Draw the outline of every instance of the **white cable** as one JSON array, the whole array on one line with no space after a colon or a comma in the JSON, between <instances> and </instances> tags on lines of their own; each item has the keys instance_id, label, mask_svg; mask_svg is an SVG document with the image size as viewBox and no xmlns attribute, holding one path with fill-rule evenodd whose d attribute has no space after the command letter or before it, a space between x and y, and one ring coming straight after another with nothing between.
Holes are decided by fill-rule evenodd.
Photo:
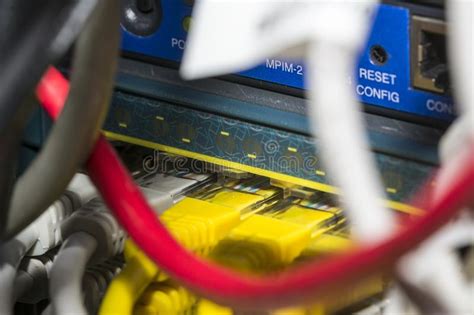
<instances>
[{"instance_id":1,"label":"white cable","mask_svg":"<svg viewBox=\"0 0 474 315\"><path fill-rule=\"evenodd\" d=\"M63 196L49 207L42 215L34 221L38 231L38 239L37 241L28 253L29 256L37 256L42 255L52 248L58 246L63 240L63 238L60 227L63 221L69 217L73 211L81 207L86 202L97 195L97 192L94 186L86 175L78 173L73 178Z\"/></svg>"},{"instance_id":2,"label":"white cable","mask_svg":"<svg viewBox=\"0 0 474 315\"><path fill-rule=\"evenodd\" d=\"M81 205L86 203L98 195L98 193L94 185L91 181L89 177L85 174L77 173L73 178L67 187L67 191L72 192L78 200Z\"/></svg>"},{"instance_id":3,"label":"white cable","mask_svg":"<svg viewBox=\"0 0 474 315\"><path fill-rule=\"evenodd\" d=\"M310 71L308 71L309 97L312 101L308 109L310 119L313 132L320 141L320 154L329 174L337 186L341 188L343 196L342 200L348 216L351 221L355 235L359 240L367 242L376 242L390 234L393 228L392 214L383 206L383 197L382 184L376 171L375 164L366 135L360 107L353 90L348 81L355 67L356 51L347 51L334 45L317 43L312 46L310 58Z\"/></svg>"},{"instance_id":4,"label":"white cable","mask_svg":"<svg viewBox=\"0 0 474 315\"><path fill-rule=\"evenodd\" d=\"M15 296L15 300L24 303L31 304L35 304L48 298L49 297L48 290L49 275L57 252L54 250L40 256L30 257L25 257L21 262L15 282L14 286Z\"/></svg>"},{"instance_id":5,"label":"white cable","mask_svg":"<svg viewBox=\"0 0 474 315\"><path fill-rule=\"evenodd\" d=\"M359 54L366 40L377 1L331 1L322 6L327 35L316 37L308 46L307 58L309 65L307 73L308 92L310 101L308 112L314 135L320 140L322 160L335 184L342 189L343 203L353 227L354 235L362 242L376 242L392 233L394 227L392 213L383 204L384 195L381 181L377 172L373 156L370 150L360 106L351 83Z\"/></svg>"},{"instance_id":6,"label":"white cable","mask_svg":"<svg viewBox=\"0 0 474 315\"><path fill-rule=\"evenodd\" d=\"M396 286L390 289L387 294L387 304L386 304L382 314L387 315L419 315L417 311L413 307L413 306L409 301L400 288Z\"/></svg>"},{"instance_id":7,"label":"white cable","mask_svg":"<svg viewBox=\"0 0 474 315\"><path fill-rule=\"evenodd\" d=\"M308 93L310 101L308 112L314 134L320 141L322 161L335 184L341 189L343 203L353 227L354 233L360 242L376 242L392 233L394 227L393 214L383 206L384 193L367 137L360 106L351 83L360 52L368 34L376 1L335 1L327 4L325 15L328 33L327 37L317 38L308 45L307 59L309 64L307 73Z\"/></svg>"},{"instance_id":8,"label":"white cable","mask_svg":"<svg viewBox=\"0 0 474 315\"><path fill-rule=\"evenodd\" d=\"M33 245L36 241L38 237L38 233L34 224L31 224L15 238L2 245L0 249L0 314L4 315L13 314L14 294L13 286L14 284L18 267L22 259L26 253Z\"/></svg>"},{"instance_id":9,"label":"white cable","mask_svg":"<svg viewBox=\"0 0 474 315\"><path fill-rule=\"evenodd\" d=\"M463 114L455 120L443 136L440 142L439 147L439 154L442 162L446 162L450 161L457 153L461 151L463 147L474 141L474 108Z\"/></svg>"},{"instance_id":10,"label":"white cable","mask_svg":"<svg viewBox=\"0 0 474 315\"><path fill-rule=\"evenodd\" d=\"M474 222L468 218L463 218L455 223L448 225L424 243L419 249L403 258L398 265L398 270L404 281L422 290L434 298L445 309L454 314L467 314L474 311L474 307L471 302L471 294L468 283L462 272L462 267L455 250L460 247L474 244Z\"/></svg>"},{"instance_id":11,"label":"white cable","mask_svg":"<svg viewBox=\"0 0 474 315\"><path fill-rule=\"evenodd\" d=\"M51 304L44 314L65 314L69 313L88 314L84 301L82 286L86 265L101 263L123 251L125 234L113 216L99 197L91 200L80 209L76 211L66 220L61 224L61 232L66 241L60 250L51 270L50 287Z\"/></svg>"},{"instance_id":12,"label":"white cable","mask_svg":"<svg viewBox=\"0 0 474 315\"><path fill-rule=\"evenodd\" d=\"M466 145L474 140L474 91L473 87L474 83L474 20L474 1L466 0L447 0L446 4L448 32L447 40L448 46L448 56L451 79L456 101L457 109L460 116L451 126L443 138L440 145L440 155L443 163L450 161L452 156L456 155Z\"/></svg>"},{"instance_id":13,"label":"white cable","mask_svg":"<svg viewBox=\"0 0 474 315\"><path fill-rule=\"evenodd\" d=\"M14 291L14 285L17 273L18 266L25 255L39 255L43 254L50 249L60 244L62 240L61 230L59 227L63 220L67 218L77 206L80 206L82 201L96 193L91 190L92 184L87 181L87 176L79 174L75 176L70 186L70 190L51 206L39 217L24 230L11 240L1 246L0 253L0 314L11 314L13 311L13 305L16 297Z\"/></svg>"},{"instance_id":14,"label":"white cable","mask_svg":"<svg viewBox=\"0 0 474 315\"><path fill-rule=\"evenodd\" d=\"M92 236L86 233L78 232L71 235L64 243L55 261L51 271L50 286L50 295L54 314L82 314L86 315L88 314L83 302L82 287L83 278L87 264L95 251L97 247L97 240Z\"/></svg>"},{"instance_id":15,"label":"white cable","mask_svg":"<svg viewBox=\"0 0 474 315\"><path fill-rule=\"evenodd\" d=\"M354 225L355 236L363 242L376 242L393 231L392 215L383 205L384 194L369 147L359 106L353 87L350 83L359 53L365 43L377 2L373 0L347 1L342 0L300 1L229 1L203 0L197 4L192 28L189 35L181 69L182 76L188 79L194 79L209 75L217 75L232 71L239 71L261 62L264 57L280 56L305 57L309 64L307 68L308 90L310 102L308 110L314 133L320 141L322 159L334 183L341 188L344 204L349 218ZM226 13L230 11L234 13L230 16Z\"/></svg>"},{"instance_id":16,"label":"white cable","mask_svg":"<svg viewBox=\"0 0 474 315\"><path fill-rule=\"evenodd\" d=\"M473 22L474 2L465 0L448 0L447 4L449 64L458 111L460 115L440 141L440 156L444 167L438 178L433 197L436 198L440 195L439 191L444 189L458 176L454 172L460 156L466 154L464 148L474 141L474 124L473 71L474 53ZM471 302L470 287L462 273L461 266L454 251L455 247L461 243L474 245L473 225L467 217L462 220L445 228L423 244L419 249L401 260L398 269L403 280L433 296L443 308L457 314L472 313L474 308Z\"/></svg>"},{"instance_id":17,"label":"white cable","mask_svg":"<svg viewBox=\"0 0 474 315\"><path fill-rule=\"evenodd\" d=\"M403 257L398 264L397 268L399 275L403 281L434 298L442 308L454 314L461 314L474 311L470 301L471 299L467 282L462 273L462 268L454 252L457 247L474 243L474 225L470 216L458 218L456 222L449 224L426 241L416 250ZM459 175L454 171L459 161L466 159L467 150L461 150L457 155L452 157L439 174L433 198L437 198L441 191L450 185L451 181Z\"/></svg>"},{"instance_id":18,"label":"white cable","mask_svg":"<svg viewBox=\"0 0 474 315\"><path fill-rule=\"evenodd\" d=\"M474 76L474 22L474 2L471 0L446 0L446 6L448 25L448 50L449 64L451 77L456 95L458 109L462 114L474 108L474 92L473 88Z\"/></svg>"}]
</instances>

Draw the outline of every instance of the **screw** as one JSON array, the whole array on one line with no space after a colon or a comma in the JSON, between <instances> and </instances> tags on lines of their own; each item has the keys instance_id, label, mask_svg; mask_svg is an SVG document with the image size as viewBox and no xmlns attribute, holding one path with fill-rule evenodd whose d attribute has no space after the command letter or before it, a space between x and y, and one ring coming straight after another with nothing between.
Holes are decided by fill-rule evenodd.
<instances>
[{"instance_id":1,"label":"screw","mask_svg":"<svg viewBox=\"0 0 474 315\"><path fill-rule=\"evenodd\" d=\"M370 51L370 59L373 64L378 65L383 65L387 62L388 58L388 55L386 51L383 47L379 45L375 45L374 47L373 45Z\"/></svg>"}]
</instances>

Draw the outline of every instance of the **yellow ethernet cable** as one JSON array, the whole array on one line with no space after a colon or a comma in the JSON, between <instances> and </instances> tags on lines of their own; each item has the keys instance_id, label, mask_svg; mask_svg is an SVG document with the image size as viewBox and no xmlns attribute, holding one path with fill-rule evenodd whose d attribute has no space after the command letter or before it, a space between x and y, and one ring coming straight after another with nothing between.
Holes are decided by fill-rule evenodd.
<instances>
[{"instance_id":1,"label":"yellow ethernet cable","mask_svg":"<svg viewBox=\"0 0 474 315\"><path fill-rule=\"evenodd\" d=\"M235 312L230 308L216 304L215 303L205 299L200 299L197 303L193 313L193 315L227 315L240 314L239 312ZM296 307L281 309L269 312L262 312L262 314L283 315L323 315L327 314L323 308L311 307L312 308ZM245 314L245 312L242 313Z\"/></svg>"},{"instance_id":2,"label":"yellow ethernet cable","mask_svg":"<svg viewBox=\"0 0 474 315\"><path fill-rule=\"evenodd\" d=\"M386 288L386 284L383 276L373 276L373 277L366 279L361 283L355 286L346 288L343 291L339 292L337 296L331 296L318 305L311 306L313 308L324 308L325 314L339 312L352 306L374 298L380 298Z\"/></svg>"},{"instance_id":3,"label":"yellow ethernet cable","mask_svg":"<svg viewBox=\"0 0 474 315\"><path fill-rule=\"evenodd\" d=\"M333 254L349 248L354 245L349 239L337 234L324 233L306 242L302 234L297 237L291 237L297 228L288 228L290 224L297 227L297 223L280 221L272 217L266 217L262 215L254 215L231 231L230 235L223 240L218 245L210 254L213 259L230 267L236 268L242 271L257 271L261 272L272 271L276 267L286 267L298 252L304 255L311 255L315 256ZM342 291L336 296L331 296L313 305L276 310L268 314L279 315L318 315L329 314L344 309L368 299L378 296L384 291L386 286L382 276L371 278L359 285ZM218 305L206 300L199 300L196 315L212 314L234 314L233 309ZM306 238L310 236L311 224L299 225L297 229L307 231ZM285 256L284 247L295 250ZM302 251L301 248L304 244L308 245ZM279 233L290 233L285 236ZM274 231L268 231L272 227ZM289 218L294 218L292 214Z\"/></svg>"},{"instance_id":4,"label":"yellow ethernet cable","mask_svg":"<svg viewBox=\"0 0 474 315\"><path fill-rule=\"evenodd\" d=\"M385 285L382 277L375 277L366 280L362 283L356 286L350 288L346 288L338 293L337 295L324 298L323 300L319 301L312 305L276 310L268 314L277 315L319 315L339 313L352 314L358 309L353 307L355 306L360 305L370 299L379 297L385 289Z\"/></svg>"},{"instance_id":5,"label":"yellow ethernet cable","mask_svg":"<svg viewBox=\"0 0 474 315\"><path fill-rule=\"evenodd\" d=\"M161 219L175 238L188 249L198 253L204 254L226 236L229 231L240 223L247 208L256 208L250 203L249 199L257 203L259 209L264 208L267 200L271 203L280 190L267 190L263 196L252 193L245 193L233 190L220 194L216 200L201 200L194 198L186 197L163 213ZM129 239L125 250L126 258L126 265L123 271L113 280L106 293L99 312L100 315L132 314L134 304L150 283L155 280L160 281L166 280L167 276L158 269ZM141 263L152 271L146 273L147 277L134 278L133 274L139 270ZM246 208L242 208L241 203L249 204ZM133 290L127 289L127 285L133 286ZM227 202L219 202L223 199ZM121 303L115 303L118 299ZM247 195L251 195L250 199Z\"/></svg>"},{"instance_id":6,"label":"yellow ethernet cable","mask_svg":"<svg viewBox=\"0 0 474 315\"><path fill-rule=\"evenodd\" d=\"M337 235L314 233L318 228L324 231L332 227L337 227L339 210L335 210L331 212L305 208L293 204L275 211L271 210L262 214L254 214L234 228L210 253L210 258L227 266L246 272L266 272L285 267L294 261L303 251L316 244L324 244L328 251L338 251L343 246L348 246L349 241ZM381 280L377 280L362 287L357 287L357 292L343 293L337 297L309 307L290 308L278 310L272 313L276 315L286 314L290 315L309 314L326 314L328 310L338 309L352 304L382 291L383 287ZM134 315L169 314L179 314L171 311L170 302L164 303L164 298L167 302L169 298L160 293L160 300L153 300L149 298L142 297ZM194 308L194 314L203 315L233 314L233 310L202 299L197 304ZM188 296L180 298L176 298L173 305L182 305L181 300L189 301Z\"/></svg>"},{"instance_id":7,"label":"yellow ethernet cable","mask_svg":"<svg viewBox=\"0 0 474 315\"><path fill-rule=\"evenodd\" d=\"M296 204L288 204L283 200L283 207L276 206L263 214L253 215L233 229L226 238L221 241L211 253L210 257L223 264L245 271L267 271L280 268L292 262L309 244L312 239L335 227L343 221L340 210L333 208L329 211L313 209L300 206Z\"/></svg>"},{"instance_id":8,"label":"yellow ethernet cable","mask_svg":"<svg viewBox=\"0 0 474 315\"><path fill-rule=\"evenodd\" d=\"M240 222L240 214L238 210L193 198L185 198L164 212L161 217L162 221L167 227L175 238L190 250L205 252L209 248L216 244L219 240L225 236L229 230ZM132 314L135 303L146 288L159 274L159 270L154 263L129 240L125 249L126 264L123 270L111 283L104 297L99 313L105 315ZM148 271L141 276L136 278L135 274L141 274L144 270Z\"/></svg>"},{"instance_id":9,"label":"yellow ethernet cable","mask_svg":"<svg viewBox=\"0 0 474 315\"><path fill-rule=\"evenodd\" d=\"M338 208L331 208L327 210L312 209L298 205L292 205L287 208L280 210L274 213L269 213L269 215L286 222L290 222L304 226L311 230L311 237L314 238L318 236L340 224L345 220Z\"/></svg>"},{"instance_id":10,"label":"yellow ethernet cable","mask_svg":"<svg viewBox=\"0 0 474 315\"><path fill-rule=\"evenodd\" d=\"M162 283L152 283L146 290L135 307L133 314L136 315L159 315L182 314L189 314L196 301L196 297L183 287L169 281Z\"/></svg>"},{"instance_id":11,"label":"yellow ethernet cable","mask_svg":"<svg viewBox=\"0 0 474 315\"><path fill-rule=\"evenodd\" d=\"M303 251L298 259L299 260L304 260L325 257L325 256L341 252L345 250L349 249L354 246L353 242L349 239L336 233L325 233L311 240L310 244Z\"/></svg>"},{"instance_id":12,"label":"yellow ethernet cable","mask_svg":"<svg viewBox=\"0 0 474 315\"><path fill-rule=\"evenodd\" d=\"M194 315L233 315L233 313L232 309L222 306L221 306L210 301L209 300L201 299L197 304L194 313Z\"/></svg>"},{"instance_id":13,"label":"yellow ethernet cable","mask_svg":"<svg viewBox=\"0 0 474 315\"><path fill-rule=\"evenodd\" d=\"M226 265L242 271L264 271L283 267L291 263L310 242L312 226L307 223L300 224L262 215L256 214L251 216L236 227L217 246L210 254L211 258ZM154 283L149 287L136 306L134 315L169 314L183 314L173 311L190 300L189 295L182 293L171 302L171 297L162 292L161 283ZM215 304L209 301L201 300L196 309L196 314L232 314L232 310ZM292 312L291 314L300 314ZM320 221L320 217L316 217Z\"/></svg>"},{"instance_id":14,"label":"yellow ethernet cable","mask_svg":"<svg viewBox=\"0 0 474 315\"><path fill-rule=\"evenodd\" d=\"M131 313L136 302L151 280L156 274L156 266L149 260L144 257L144 254L135 246L131 240L126 240L124 252L126 260L126 265L120 273L113 280L107 290L100 307L99 314L117 315L122 314L131 314Z\"/></svg>"},{"instance_id":15,"label":"yellow ethernet cable","mask_svg":"<svg viewBox=\"0 0 474 315\"><path fill-rule=\"evenodd\" d=\"M263 272L280 268L289 264L309 245L312 239L337 226L344 220L339 210L334 208L329 211L309 208L300 206L289 201L299 201L296 199L282 201L262 214L253 215L233 229L227 237L223 239L211 253L210 257L221 263L243 271L256 271Z\"/></svg>"},{"instance_id":16,"label":"yellow ethernet cable","mask_svg":"<svg viewBox=\"0 0 474 315\"><path fill-rule=\"evenodd\" d=\"M282 196L280 188L270 187L268 180L264 178L256 177L240 182L231 181L227 182L225 186L218 189L210 189L199 196L198 198L217 204L233 208L238 209L244 217L260 211L277 202Z\"/></svg>"},{"instance_id":17,"label":"yellow ethernet cable","mask_svg":"<svg viewBox=\"0 0 474 315\"><path fill-rule=\"evenodd\" d=\"M210 254L211 258L220 263L242 271L254 272L257 271L263 272L279 268L293 261L308 244L311 238L311 230L301 225L258 214L255 214L244 221L232 230L227 237L222 240Z\"/></svg>"},{"instance_id":18,"label":"yellow ethernet cable","mask_svg":"<svg viewBox=\"0 0 474 315\"><path fill-rule=\"evenodd\" d=\"M241 214L246 216L259 211L264 208L266 208L274 202L276 202L279 195L275 193L275 190L260 190L255 193L250 193L231 190L226 189L219 192L210 198L206 199L206 201L224 206L233 208L239 210Z\"/></svg>"},{"instance_id":19,"label":"yellow ethernet cable","mask_svg":"<svg viewBox=\"0 0 474 315\"><path fill-rule=\"evenodd\" d=\"M385 286L381 277L377 277L366 281L358 286L341 291L337 296L327 298L313 305L287 308L274 310L269 312L265 312L265 314L278 315L322 315L338 313L371 298L378 297L385 290ZM193 315L227 315L240 314L239 312L227 307L216 304L208 300L202 299L197 302Z\"/></svg>"}]
</instances>

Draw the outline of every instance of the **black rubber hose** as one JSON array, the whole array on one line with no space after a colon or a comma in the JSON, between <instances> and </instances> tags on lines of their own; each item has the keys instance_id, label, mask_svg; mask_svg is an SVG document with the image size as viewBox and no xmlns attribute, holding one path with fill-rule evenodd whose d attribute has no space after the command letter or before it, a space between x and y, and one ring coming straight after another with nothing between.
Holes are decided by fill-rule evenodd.
<instances>
[{"instance_id":1,"label":"black rubber hose","mask_svg":"<svg viewBox=\"0 0 474 315\"><path fill-rule=\"evenodd\" d=\"M18 181L15 188L5 230L6 238L12 237L43 213L45 209L55 201L62 193L80 165L85 162L97 138L101 126L106 116L112 90L117 61L120 35L119 30L120 17L119 12L119 1L113 0L101 0L94 11L88 24L80 36L76 46L72 72L70 93L63 112L58 121L54 126L43 149L26 172Z\"/></svg>"}]
</instances>

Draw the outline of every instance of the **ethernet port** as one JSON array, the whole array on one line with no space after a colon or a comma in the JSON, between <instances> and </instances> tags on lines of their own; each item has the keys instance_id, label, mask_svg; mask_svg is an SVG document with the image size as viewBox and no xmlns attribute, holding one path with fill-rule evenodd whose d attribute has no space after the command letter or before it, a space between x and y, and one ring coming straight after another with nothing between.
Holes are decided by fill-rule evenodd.
<instances>
[{"instance_id":1,"label":"ethernet port","mask_svg":"<svg viewBox=\"0 0 474 315\"><path fill-rule=\"evenodd\" d=\"M435 19L417 16L413 16L412 20L411 37L411 70L413 87L433 92L447 94L450 90L450 85L447 58L446 33L446 26L445 22Z\"/></svg>"}]
</instances>

